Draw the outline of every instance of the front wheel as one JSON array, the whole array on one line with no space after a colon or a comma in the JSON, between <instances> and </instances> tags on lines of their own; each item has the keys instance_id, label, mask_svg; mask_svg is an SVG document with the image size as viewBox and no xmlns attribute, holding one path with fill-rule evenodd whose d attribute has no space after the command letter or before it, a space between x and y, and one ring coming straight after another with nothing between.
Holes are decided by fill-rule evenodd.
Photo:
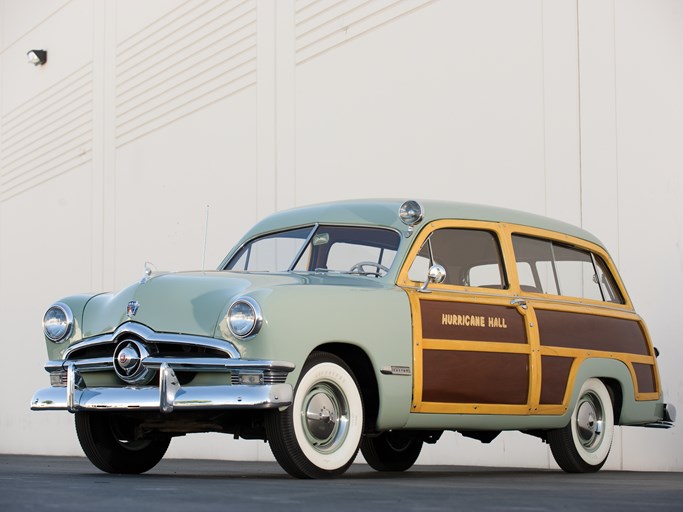
<instances>
[{"instance_id":1,"label":"front wheel","mask_svg":"<svg viewBox=\"0 0 683 512\"><path fill-rule=\"evenodd\" d=\"M91 462L99 469L107 473L134 474L143 473L153 468L163 457L170 443L170 436L161 435L153 438L137 438L136 433L137 422L127 418L104 412L76 412L75 417L75 422L78 439L85 454Z\"/></svg>"},{"instance_id":2,"label":"front wheel","mask_svg":"<svg viewBox=\"0 0 683 512\"><path fill-rule=\"evenodd\" d=\"M267 416L266 427L268 442L277 461L290 475L300 478L322 478L340 475L351 465L357 454L363 430L364 418L363 403L358 384L350 368L337 356L323 352L313 352L305 364L295 391L292 405L282 411L274 411Z\"/></svg>"},{"instance_id":3,"label":"front wheel","mask_svg":"<svg viewBox=\"0 0 683 512\"><path fill-rule=\"evenodd\" d=\"M412 467L419 455L423 445L423 441L421 437L413 432L405 431L387 431L375 437L368 437L364 438L361 444L361 451L368 464L374 469L378 471L404 471Z\"/></svg>"},{"instance_id":4,"label":"front wheel","mask_svg":"<svg viewBox=\"0 0 683 512\"><path fill-rule=\"evenodd\" d=\"M578 400L571 416L569 424L563 428L549 431L548 440L552 453L557 463L565 472L574 473L596 472L603 466L609 454L613 438L614 422L614 415L611 397L607 388L599 379L591 378L586 381L581 388Z\"/></svg>"}]
</instances>

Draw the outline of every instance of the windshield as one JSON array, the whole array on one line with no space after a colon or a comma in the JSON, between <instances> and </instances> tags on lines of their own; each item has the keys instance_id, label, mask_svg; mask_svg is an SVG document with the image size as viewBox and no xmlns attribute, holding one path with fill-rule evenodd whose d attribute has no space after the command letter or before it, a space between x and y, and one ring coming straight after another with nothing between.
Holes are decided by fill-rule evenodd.
<instances>
[{"instance_id":1,"label":"windshield","mask_svg":"<svg viewBox=\"0 0 683 512\"><path fill-rule=\"evenodd\" d=\"M282 272L286 271L307 272L329 272L363 274L379 277L387 274L393 262L400 240L400 234L388 229L364 227L326 226L315 225L272 234L257 238L244 245L231 259L226 266L226 270L257 272Z\"/></svg>"}]
</instances>

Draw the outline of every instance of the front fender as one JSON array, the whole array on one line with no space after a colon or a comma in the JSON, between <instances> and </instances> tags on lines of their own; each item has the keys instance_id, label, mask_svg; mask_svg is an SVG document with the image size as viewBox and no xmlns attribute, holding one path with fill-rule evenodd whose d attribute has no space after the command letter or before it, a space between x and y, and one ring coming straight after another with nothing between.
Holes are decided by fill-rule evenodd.
<instances>
[{"instance_id":1,"label":"front fender","mask_svg":"<svg viewBox=\"0 0 683 512\"><path fill-rule=\"evenodd\" d=\"M48 355L48 359L53 360L62 359L62 355L67 348L83 338L83 319L84 311L88 303L92 299L101 294L79 294L64 298L55 302L60 302L67 305L71 310L73 314L73 327L69 336L64 340L58 343L53 342L46 337L45 338L46 347Z\"/></svg>"},{"instance_id":2,"label":"front fender","mask_svg":"<svg viewBox=\"0 0 683 512\"><path fill-rule=\"evenodd\" d=\"M380 400L378 426L389 425L396 427L405 423L410 412L413 370L411 313L407 296L401 288L381 286L354 286L307 285L303 286L274 288L250 291L248 295L258 301L263 313L263 323L259 334L248 340L231 339L244 358L284 360L294 363L296 368L287 378L288 383L295 387L302 368L310 353L320 346L328 343L352 345L359 348L368 356L377 381ZM408 374L390 375L382 373L380 369L390 366L406 368Z\"/></svg>"}]
</instances>

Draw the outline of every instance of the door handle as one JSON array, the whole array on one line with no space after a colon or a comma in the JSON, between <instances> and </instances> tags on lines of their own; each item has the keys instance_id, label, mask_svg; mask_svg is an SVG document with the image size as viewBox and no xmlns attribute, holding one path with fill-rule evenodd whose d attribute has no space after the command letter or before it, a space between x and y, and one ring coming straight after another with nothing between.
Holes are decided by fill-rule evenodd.
<instances>
[{"instance_id":1,"label":"door handle","mask_svg":"<svg viewBox=\"0 0 683 512\"><path fill-rule=\"evenodd\" d=\"M514 299L511 301L511 305L517 306L525 310L527 309L527 304L526 300L517 298L519 299Z\"/></svg>"}]
</instances>

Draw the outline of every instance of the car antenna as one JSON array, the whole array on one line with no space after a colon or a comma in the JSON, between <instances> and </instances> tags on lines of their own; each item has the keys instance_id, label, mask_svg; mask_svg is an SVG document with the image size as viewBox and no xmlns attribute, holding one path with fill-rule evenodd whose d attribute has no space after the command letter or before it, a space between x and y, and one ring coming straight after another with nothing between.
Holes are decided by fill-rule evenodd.
<instances>
[{"instance_id":1,"label":"car antenna","mask_svg":"<svg viewBox=\"0 0 683 512\"><path fill-rule=\"evenodd\" d=\"M205 270L205 264L206 250L208 234L209 209L210 206L207 203L206 207L205 226L204 240L203 245L202 257L201 270Z\"/></svg>"}]
</instances>

